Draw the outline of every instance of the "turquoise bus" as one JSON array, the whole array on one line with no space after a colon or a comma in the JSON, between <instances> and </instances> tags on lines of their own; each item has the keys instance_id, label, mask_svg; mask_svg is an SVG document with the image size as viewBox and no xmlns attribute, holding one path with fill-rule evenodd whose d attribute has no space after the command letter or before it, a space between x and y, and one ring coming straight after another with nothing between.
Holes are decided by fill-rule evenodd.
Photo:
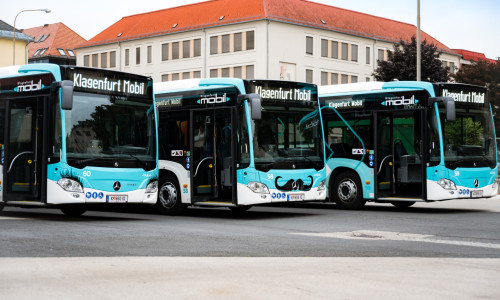
<instances>
[{"instance_id":1,"label":"turquoise bus","mask_svg":"<svg viewBox=\"0 0 500 300\"><path fill-rule=\"evenodd\" d=\"M402 82L372 82L318 87L319 92L326 146L328 199L344 209L357 209L363 207L366 201L391 203L397 207L409 207L415 203L457 199L484 198L497 196L497 160L496 137L487 88L462 84L450 83Z\"/></svg>"},{"instance_id":2,"label":"turquoise bus","mask_svg":"<svg viewBox=\"0 0 500 300\"><path fill-rule=\"evenodd\" d=\"M325 200L325 169L323 139L316 85L295 82L260 80L247 80L228 78L211 78L155 83L154 90L159 119L159 197L157 205L160 211L167 214L180 214L187 206L220 206L241 211L258 204L282 202Z\"/></svg>"},{"instance_id":3,"label":"turquoise bus","mask_svg":"<svg viewBox=\"0 0 500 300\"><path fill-rule=\"evenodd\" d=\"M156 115L152 90L152 80L146 77L106 70L47 64L30 64L28 65L0 68L0 145L1 150L0 171L0 209L7 205L26 207L59 207L64 214L75 216L83 214L90 204L133 203L156 203L158 178L157 159L157 138Z\"/></svg>"}]
</instances>

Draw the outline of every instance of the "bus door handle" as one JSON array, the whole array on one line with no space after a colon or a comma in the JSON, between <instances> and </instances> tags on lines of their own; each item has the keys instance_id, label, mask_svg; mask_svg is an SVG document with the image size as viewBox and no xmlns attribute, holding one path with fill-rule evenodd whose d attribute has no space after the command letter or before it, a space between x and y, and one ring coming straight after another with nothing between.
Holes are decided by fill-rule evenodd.
<instances>
[{"instance_id":1,"label":"bus door handle","mask_svg":"<svg viewBox=\"0 0 500 300\"><path fill-rule=\"evenodd\" d=\"M198 163L198 164L196 168L195 173L193 177L193 178L196 177L200 166L204 161L209 159L213 159L213 157L207 157L203 159Z\"/></svg>"},{"instance_id":2,"label":"bus door handle","mask_svg":"<svg viewBox=\"0 0 500 300\"><path fill-rule=\"evenodd\" d=\"M377 173L377 176L381 171L382 167L385 160L391 157L392 157L392 155L389 155L385 156L380 164L379 169Z\"/></svg>"},{"instance_id":3,"label":"bus door handle","mask_svg":"<svg viewBox=\"0 0 500 300\"><path fill-rule=\"evenodd\" d=\"M11 162L8 170L7 171L8 174L11 170L13 165L13 164L17 158L23 155L28 154L32 154L35 152L29 151L25 151L23 152L22 152L18 154L13 158Z\"/></svg>"}]
</instances>

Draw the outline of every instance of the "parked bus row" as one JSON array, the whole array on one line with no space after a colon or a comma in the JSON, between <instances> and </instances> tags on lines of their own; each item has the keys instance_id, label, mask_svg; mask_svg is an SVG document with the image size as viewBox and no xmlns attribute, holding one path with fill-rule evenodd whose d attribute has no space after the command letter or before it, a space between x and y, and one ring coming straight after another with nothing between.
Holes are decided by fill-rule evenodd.
<instances>
[{"instance_id":1,"label":"parked bus row","mask_svg":"<svg viewBox=\"0 0 500 300\"><path fill-rule=\"evenodd\" d=\"M0 147L0 210L6 205L26 207L54 207L69 215L81 215L93 204L151 204L164 214L181 214L188 205L225 207L241 211L258 204L304 201L334 201L340 209L360 209L366 201L389 202L399 207L407 207L414 203L464 198L480 198L496 196L497 153L491 107L486 89L467 85L412 82L371 83L319 87L299 82L226 78L194 79L152 84L151 78L115 71L46 64L34 64L0 69Z\"/></svg>"}]
</instances>

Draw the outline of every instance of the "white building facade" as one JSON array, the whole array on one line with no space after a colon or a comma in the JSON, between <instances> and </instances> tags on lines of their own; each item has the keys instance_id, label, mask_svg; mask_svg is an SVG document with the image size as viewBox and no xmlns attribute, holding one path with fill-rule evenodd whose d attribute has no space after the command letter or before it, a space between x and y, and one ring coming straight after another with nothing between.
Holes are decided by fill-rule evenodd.
<instances>
[{"instance_id":1,"label":"white building facade","mask_svg":"<svg viewBox=\"0 0 500 300\"><path fill-rule=\"evenodd\" d=\"M279 79L314 83L319 85L361 82L374 80L372 74L376 68L378 59L387 59L387 51L392 50L395 42L323 28L265 17L254 20L230 23L196 29L159 34L153 32L147 36L107 42L95 42L77 49L77 65L109 69L139 74L152 77L154 81L167 81L192 78L233 77L248 79ZM459 66L460 55L450 52L441 52L440 59L448 66Z\"/></svg>"}]
</instances>

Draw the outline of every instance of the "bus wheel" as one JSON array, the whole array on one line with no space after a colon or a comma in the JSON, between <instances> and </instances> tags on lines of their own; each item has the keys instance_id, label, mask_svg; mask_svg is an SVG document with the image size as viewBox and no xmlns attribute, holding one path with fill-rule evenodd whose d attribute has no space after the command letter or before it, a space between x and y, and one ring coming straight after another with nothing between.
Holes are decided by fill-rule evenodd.
<instances>
[{"instance_id":1,"label":"bus wheel","mask_svg":"<svg viewBox=\"0 0 500 300\"><path fill-rule=\"evenodd\" d=\"M397 208L407 208L411 206L417 202L401 201L395 201L390 203L395 206Z\"/></svg>"},{"instance_id":2,"label":"bus wheel","mask_svg":"<svg viewBox=\"0 0 500 300\"><path fill-rule=\"evenodd\" d=\"M350 171L346 171L341 173L334 179L333 186L331 190L331 195L335 202L338 208L342 209L351 210L359 209L363 207L366 202L363 198L363 194L362 187L359 177L354 172Z\"/></svg>"},{"instance_id":3,"label":"bus wheel","mask_svg":"<svg viewBox=\"0 0 500 300\"><path fill-rule=\"evenodd\" d=\"M156 205L157 208L160 213L170 215L178 215L182 213L185 208L181 201L181 196L180 192L179 185L175 177L171 175L166 175L160 179L158 195L158 199Z\"/></svg>"},{"instance_id":4,"label":"bus wheel","mask_svg":"<svg viewBox=\"0 0 500 300\"><path fill-rule=\"evenodd\" d=\"M78 217L85 213L86 212L86 208L84 206L76 205L72 205L68 206L65 206L60 208L60 209L64 215L71 217Z\"/></svg>"}]
</instances>

